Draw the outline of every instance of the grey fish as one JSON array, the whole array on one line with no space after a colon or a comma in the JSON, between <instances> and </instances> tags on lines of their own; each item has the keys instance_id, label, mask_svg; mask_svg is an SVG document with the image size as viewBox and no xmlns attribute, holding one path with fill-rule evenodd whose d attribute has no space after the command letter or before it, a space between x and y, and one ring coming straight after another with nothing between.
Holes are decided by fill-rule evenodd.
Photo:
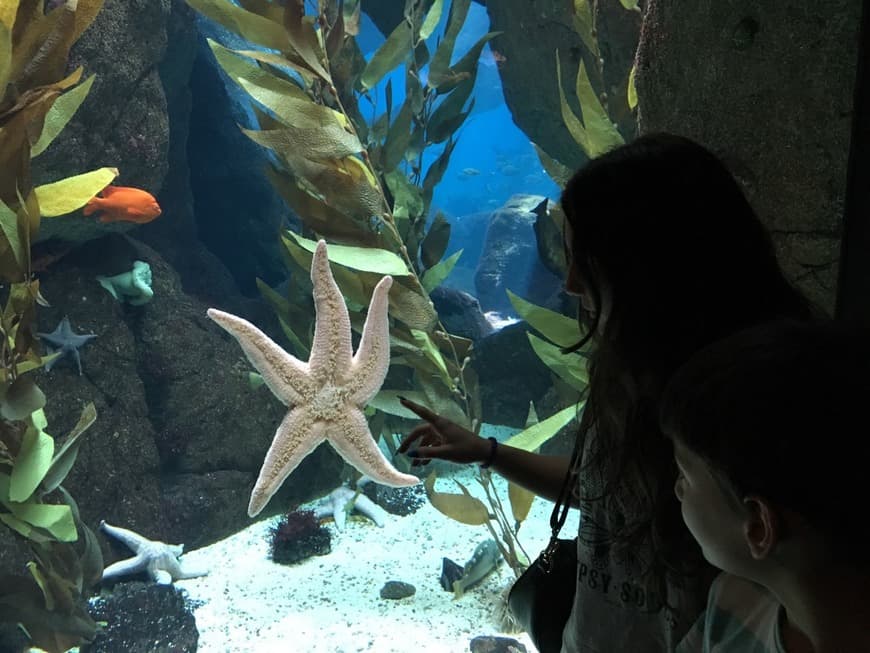
<instances>
[{"instance_id":1,"label":"grey fish","mask_svg":"<svg viewBox=\"0 0 870 653\"><path fill-rule=\"evenodd\" d=\"M461 578L464 571L463 567L445 556L442 560L442 570L440 578L440 583L443 589L447 591L453 591L453 583Z\"/></svg>"},{"instance_id":2,"label":"grey fish","mask_svg":"<svg viewBox=\"0 0 870 653\"><path fill-rule=\"evenodd\" d=\"M453 582L454 599L461 598L466 590L472 587L481 581L496 568L501 558L501 554L496 543L493 539L489 539L477 546L472 556L463 568L463 573L461 577Z\"/></svg>"}]
</instances>

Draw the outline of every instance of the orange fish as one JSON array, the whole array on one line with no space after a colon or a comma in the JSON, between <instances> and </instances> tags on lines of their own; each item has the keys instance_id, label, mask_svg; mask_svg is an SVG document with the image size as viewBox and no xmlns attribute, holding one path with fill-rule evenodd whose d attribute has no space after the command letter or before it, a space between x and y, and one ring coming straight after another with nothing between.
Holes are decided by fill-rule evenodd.
<instances>
[{"instance_id":1,"label":"orange fish","mask_svg":"<svg viewBox=\"0 0 870 653\"><path fill-rule=\"evenodd\" d=\"M87 202L82 213L87 216L97 211L102 211L100 222L127 221L141 224L149 222L158 217L162 211L155 198L149 193L141 189L129 187L108 186L102 190L102 196L96 196Z\"/></svg>"}]
</instances>

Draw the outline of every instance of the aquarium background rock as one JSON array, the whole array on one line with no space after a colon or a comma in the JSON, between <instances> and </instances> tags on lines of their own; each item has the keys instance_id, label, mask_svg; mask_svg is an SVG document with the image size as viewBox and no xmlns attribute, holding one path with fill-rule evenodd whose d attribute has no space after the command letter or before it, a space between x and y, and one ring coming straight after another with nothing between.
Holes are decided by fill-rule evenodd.
<instances>
[{"instance_id":1,"label":"aquarium background rock","mask_svg":"<svg viewBox=\"0 0 870 653\"><path fill-rule=\"evenodd\" d=\"M131 582L117 584L111 592L106 592L90 600L89 611L94 620L107 622L105 627L100 629L93 643L81 647L81 653L156 653L196 653L199 637L195 618L188 605L183 591L171 585L160 585Z\"/></svg>"},{"instance_id":2,"label":"aquarium background rock","mask_svg":"<svg viewBox=\"0 0 870 653\"><path fill-rule=\"evenodd\" d=\"M772 233L784 271L813 300L832 313L836 286L851 127L860 1L846 0L812 4L698 1L690 5L672 0L650 0L638 55L637 89L640 127L642 132L673 131L700 141L723 158Z\"/></svg>"}]
</instances>

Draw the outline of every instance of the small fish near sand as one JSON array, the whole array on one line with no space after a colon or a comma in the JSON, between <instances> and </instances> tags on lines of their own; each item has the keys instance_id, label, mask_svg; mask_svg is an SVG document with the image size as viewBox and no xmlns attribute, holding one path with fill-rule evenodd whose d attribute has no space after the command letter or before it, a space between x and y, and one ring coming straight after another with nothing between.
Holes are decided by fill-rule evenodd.
<instances>
[{"instance_id":1,"label":"small fish near sand","mask_svg":"<svg viewBox=\"0 0 870 653\"><path fill-rule=\"evenodd\" d=\"M163 213L155 197L146 191L132 187L108 186L102 190L102 196L96 196L87 202L83 211L84 215L88 216L98 211L102 213L99 219L102 223L121 221L143 224L152 221Z\"/></svg>"},{"instance_id":2,"label":"small fish near sand","mask_svg":"<svg viewBox=\"0 0 870 653\"><path fill-rule=\"evenodd\" d=\"M474 551L471 557L465 565L461 566L446 557L442 559L442 571L440 582L445 591L453 591L455 600L461 598L466 590L481 582L487 575L496 569L501 559L501 554L496 543L492 538L478 545Z\"/></svg>"}]
</instances>

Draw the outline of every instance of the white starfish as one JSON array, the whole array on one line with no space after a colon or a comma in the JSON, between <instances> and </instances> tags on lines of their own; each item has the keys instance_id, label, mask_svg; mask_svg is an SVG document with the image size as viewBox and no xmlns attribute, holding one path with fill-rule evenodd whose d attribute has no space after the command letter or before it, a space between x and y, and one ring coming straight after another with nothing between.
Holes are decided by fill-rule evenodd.
<instances>
[{"instance_id":1,"label":"white starfish","mask_svg":"<svg viewBox=\"0 0 870 653\"><path fill-rule=\"evenodd\" d=\"M418 477L399 472L384 456L371 434L362 409L381 387L389 366L388 293L392 283L391 276L385 276L375 287L356 355L352 350L350 318L344 300L330 270L325 241L319 240L312 259L311 274L316 315L315 331L309 361L304 363L288 353L257 328L242 318L214 309L208 309L208 316L236 338L251 363L261 374L266 384L279 400L291 407L276 431L251 495L248 511L250 517L257 515L301 461L325 440L351 465L377 482L396 487L413 485L419 482Z\"/></svg>"},{"instance_id":2,"label":"white starfish","mask_svg":"<svg viewBox=\"0 0 870 653\"><path fill-rule=\"evenodd\" d=\"M367 516L379 527L385 527L387 513L383 508L372 501L365 495L343 485L333 490L330 494L318 501L314 509L315 517L319 519L325 517L332 516L337 529L342 530L349 512L355 510ZM350 510L347 509L350 502L354 502Z\"/></svg>"},{"instance_id":3,"label":"white starfish","mask_svg":"<svg viewBox=\"0 0 870 653\"><path fill-rule=\"evenodd\" d=\"M104 569L102 579L105 580L145 571L157 584L169 584L175 580L190 578L206 575L208 571L185 569L179 559L183 552L183 545L174 545L148 539L130 530L110 525L102 520L99 527L104 531L130 548L136 555L132 558L125 559L114 563Z\"/></svg>"}]
</instances>

